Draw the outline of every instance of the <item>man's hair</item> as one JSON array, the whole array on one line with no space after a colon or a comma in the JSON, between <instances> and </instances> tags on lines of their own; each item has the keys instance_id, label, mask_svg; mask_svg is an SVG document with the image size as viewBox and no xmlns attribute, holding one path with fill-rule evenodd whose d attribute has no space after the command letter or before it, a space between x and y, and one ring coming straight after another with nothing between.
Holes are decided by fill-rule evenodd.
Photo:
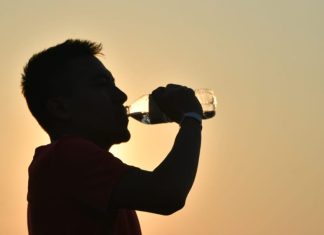
<instances>
[{"instance_id":1,"label":"man's hair","mask_svg":"<svg viewBox=\"0 0 324 235\"><path fill-rule=\"evenodd\" d=\"M101 54L102 44L84 40L75 40L69 39L62 43L33 55L25 66L23 71L21 83L23 95L26 99L29 109L40 125L47 133L51 132L51 124L46 105L48 100L53 97L66 94L71 90L71 79L68 78L68 73L69 69L68 64L71 60L82 57L90 56L94 56Z\"/></svg>"}]
</instances>

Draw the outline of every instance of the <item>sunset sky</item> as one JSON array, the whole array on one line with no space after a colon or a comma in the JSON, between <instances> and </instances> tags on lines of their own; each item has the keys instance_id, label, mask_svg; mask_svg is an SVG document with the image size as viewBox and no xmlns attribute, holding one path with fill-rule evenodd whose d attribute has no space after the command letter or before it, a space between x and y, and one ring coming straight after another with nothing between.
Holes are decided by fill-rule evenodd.
<instances>
[{"instance_id":1,"label":"sunset sky","mask_svg":"<svg viewBox=\"0 0 324 235\"><path fill-rule=\"evenodd\" d=\"M159 86L174 82L194 88L212 88L218 100L217 116L203 122L203 140L200 163L197 177L184 209L170 216L163 216L139 212L139 217L144 235L324 235L324 28L324 1L320 0L194 0L80 1L0 0L0 30L1 34L0 53L0 108L0 235L27 235L26 202L28 175L27 170L36 147L49 143L49 139L30 114L20 90L20 78L23 67L32 54L70 38L89 39L103 44L105 56L99 58L114 75L117 85L128 94L128 104ZM131 119L128 126L133 138L127 143L113 147L112 152L126 163L148 170L153 170L163 159L171 148L178 129L177 124L145 125Z\"/></svg>"}]
</instances>

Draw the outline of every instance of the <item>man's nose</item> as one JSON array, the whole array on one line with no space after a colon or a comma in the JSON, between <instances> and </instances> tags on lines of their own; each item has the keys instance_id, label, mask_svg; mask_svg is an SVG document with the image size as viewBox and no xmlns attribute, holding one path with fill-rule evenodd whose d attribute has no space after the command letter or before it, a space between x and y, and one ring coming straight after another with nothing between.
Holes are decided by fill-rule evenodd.
<instances>
[{"instance_id":1,"label":"man's nose","mask_svg":"<svg viewBox=\"0 0 324 235\"><path fill-rule=\"evenodd\" d=\"M126 102L128 97L127 96L121 89L117 88L115 95L116 99L117 100L122 103Z\"/></svg>"}]
</instances>

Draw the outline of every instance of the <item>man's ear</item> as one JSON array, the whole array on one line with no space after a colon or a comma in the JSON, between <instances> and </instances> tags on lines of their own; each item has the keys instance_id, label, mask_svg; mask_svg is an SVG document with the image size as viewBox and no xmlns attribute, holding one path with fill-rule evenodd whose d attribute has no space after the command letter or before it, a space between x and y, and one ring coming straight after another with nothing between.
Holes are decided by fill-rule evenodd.
<instances>
[{"instance_id":1,"label":"man's ear","mask_svg":"<svg viewBox=\"0 0 324 235\"><path fill-rule=\"evenodd\" d=\"M67 100L62 97L53 97L55 98L50 98L47 102L46 107L48 111L48 112L53 118L62 119L68 119L70 116L69 104L68 104Z\"/></svg>"}]
</instances>

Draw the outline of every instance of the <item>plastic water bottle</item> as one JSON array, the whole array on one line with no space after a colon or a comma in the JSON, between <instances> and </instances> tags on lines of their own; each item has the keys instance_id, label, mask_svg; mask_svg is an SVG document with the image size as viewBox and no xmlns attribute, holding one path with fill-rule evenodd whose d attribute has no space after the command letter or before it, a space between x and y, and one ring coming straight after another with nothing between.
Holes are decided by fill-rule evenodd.
<instances>
[{"instance_id":1,"label":"plastic water bottle","mask_svg":"<svg viewBox=\"0 0 324 235\"><path fill-rule=\"evenodd\" d=\"M129 116L145 124L155 124L171 122L171 121L159 108L150 95L146 94L138 98L135 102L128 106L126 106L128 116ZM217 102L214 93L211 89L195 89L195 94L199 101L202 107L203 111L203 119L208 119L214 117L216 114L216 108Z\"/></svg>"}]
</instances>

